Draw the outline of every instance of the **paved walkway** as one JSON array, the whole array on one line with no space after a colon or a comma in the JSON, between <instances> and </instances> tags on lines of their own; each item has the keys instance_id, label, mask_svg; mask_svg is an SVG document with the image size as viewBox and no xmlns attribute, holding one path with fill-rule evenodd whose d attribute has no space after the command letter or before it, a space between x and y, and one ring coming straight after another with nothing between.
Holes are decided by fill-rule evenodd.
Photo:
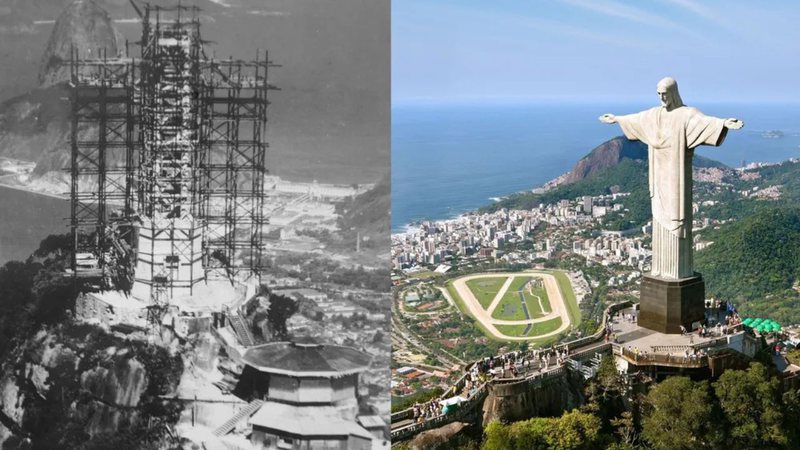
<instances>
[{"instance_id":1,"label":"paved walkway","mask_svg":"<svg viewBox=\"0 0 800 450\"><path fill-rule=\"evenodd\" d=\"M622 310L623 318L618 318L616 315L612 317L611 324L611 332L617 334L617 343L624 346L636 347L642 350L653 351L653 347L657 348L655 349L673 346L677 347L690 346L695 346L712 342L725 334L717 335L713 326L709 328L709 336L700 338L697 331L683 335L679 334L664 334L638 326L638 323L630 322L624 319L624 314L639 314L631 309Z\"/></svg>"}]
</instances>

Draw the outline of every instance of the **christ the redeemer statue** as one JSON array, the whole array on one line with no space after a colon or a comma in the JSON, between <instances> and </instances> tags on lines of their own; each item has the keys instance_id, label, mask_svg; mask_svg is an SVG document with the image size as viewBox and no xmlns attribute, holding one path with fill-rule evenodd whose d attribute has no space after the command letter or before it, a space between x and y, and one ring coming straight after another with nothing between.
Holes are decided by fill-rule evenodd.
<instances>
[{"instance_id":1,"label":"christ the redeemer statue","mask_svg":"<svg viewBox=\"0 0 800 450\"><path fill-rule=\"evenodd\" d=\"M666 279L681 279L694 276L692 257L692 159L695 148L700 145L718 146L723 142L728 129L740 129L744 123L737 119L723 119L707 116L695 108L684 105L679 95L676 80L666 77L657 84L657 93L661 100L661 105L635 114L620 116L605 114L598 119L605 123L619 123L626 137L631 140L638 140L648 145L649 185L653 218L652 254L652 269L650 275Z\"/></svg>"},{"instance_id":2,"label":"christ the redeemer statue","mask_svg":"<svg viewBox=\"0 0 800 450\"><path fill-rule=\"evenodd\" d=\"M698 326L705 319L704 308L705 289L702 276L693 270L692 207L692 160L695 148L700 145L721 145L729 129L740 129L744 123L737 119L723 119L707 116L696 109L684 105L679 95L677 84L673 78L664 78L657 84L657 93L661 100L661 106L634 114L618 116L607 113L599 118L604 123L619 123L627 139L642 141L648 145L649 189L653 218L652 253L652 270L643 276L641 283L638 326L663 333L675 333Z\"/></svg>"}]
</instances>

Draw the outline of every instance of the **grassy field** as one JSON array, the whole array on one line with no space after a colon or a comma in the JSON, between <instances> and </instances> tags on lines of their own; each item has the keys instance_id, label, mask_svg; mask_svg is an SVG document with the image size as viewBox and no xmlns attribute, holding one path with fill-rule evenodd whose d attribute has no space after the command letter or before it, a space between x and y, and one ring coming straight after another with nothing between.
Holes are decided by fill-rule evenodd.
<instances>
[{"instance_id":1,"label":"grassy field","mask_svg":"<svg viewBox=\"0 0 800 450\"><path fill-rule=\"evenodd\" d=\"M500 333L510 336L514 337L518 336L522 336L522 334L527 327L527 325L497 325L496 327Z\"/></svg>"},{"instance_id":2,"label":"grassy field","mask_svg":"<svg viewBox=\"0 0 800 450\"><path fill-rule=\"evenodd\" d=\"M507 320L526 320L517 291L525 285L530 278L526 276L514 277L514 278L505 294L498 305L492 313L492 318Z\"/></svg>"},{"instance_id":3,"label":"grassy field","mask_svg":"<svg viewBox=\"0 0 800 450\"><path fill-rule=\"evenodd\" d=\"M470 280L466 282L467 286L474 295L483 308L487 309L498 292L508 277L492 277L490 278L483 278Z\"/></svg>"},{"instance_id":4,"label":"grassy field","mask_svg":"<svg viewBox=\"0 0 800 450\"><path fill-rule=\"evenodd\" d=\"M542 340L535 339L537 336L549 333L557 329L561 326L562 322L560 317L556 317L556 318L542 322L533 324L532 328L529 332L527 336L532 338L531 343L551 341L551 338L542 339ZM525 336L522 334L528 325L496 325L496 328L502 333L508 336L517 337Z\"/></svg>"},{"instance_id":5,"label":"grassy field","mask_svg":"<svg viewBox=\"0 0 800 450\"><path fill-rule=\"evenodd\" d=\"M527 289L523 291L523 296L525 297L529 313L532 318L538 318L550 313L552 310L546 290L543 288L535 288L532 290L533 294L532 296ZM544 308L544 311L540 306L539 297L541 300L541 304Z\"/></svg>"},{"instance_id":6,"label":"grassy field","mask_svg":"<svg viewBox=\"0 0 800 450\"><path fill-rule=\"evenodd\" d=\"M509 293L513 291L514 292L518 291L520 289L529 281L531 277L525 276L516 276L518 277L514 277L514 279L510 285L508 291Z\"/></svg>"},{"instance_id":7,"label":"grassy field","mask_svg":"<svg viewBox=\"0 0 800 450\"><path fill-rule=\"evenodd\" d=\"M437 272L431 271L419 271L421 272L417 272L410 275L409 278L416 278L421 280L425 280L437 277L439 277L443 274Z\"/></svg>"},{"instance_id":8,"label":"grassy field","mask_svg":"<svg viewBox=\"0 0 800 450\"><path fill-rule=\"evenodd\" d=\"M577 327L581 320L581 313L574 293L572 289L571 284L567 276L563 272L553 271L554 272L548 272L555 276L561 293L566 305L568 314L573 325L573 326Z\"/></svg>"},{"instance_id":9,"label":"grassy field","mask_svg":"<svg viewBox=\"0 0 800 450\"><path fill-rule=\"evenodd\" d=\"M492 312L492 317L496 319L509 320L526 320L519 297L518 290L525 287L524 286L532 277L516 277L496 309ZM526 289L522 290L530 317L534 319L542 317L552 312L552 310L546 290L542 287L532 289L533 295ZM540 306L539 298L541 298L541 304L544 308L544 311Z\"/></svg>"},{"instance_id":10,"label":"grassy field","mask_svg":"<svg viewBox=\"0 0 800 450\"><path fill-rule=\"evenodd\" d=\"M557 317L552 319L542 322L534 324L531 330L528 335L533 337L551 332L557 329L562 325L562 321L560 317Z\"/></svg>"},{"instance_id":11,"label":"grassy field","mask_svg":"<svg viewBox=\"0 0 800 450\"><path fill-rule=\"evenodd\" d=\"M517 291L513 292L509 291L503 298L493 312L492 317L496 319L509 320L526 320L526 319Z\"/></svg>"}]
</instances>

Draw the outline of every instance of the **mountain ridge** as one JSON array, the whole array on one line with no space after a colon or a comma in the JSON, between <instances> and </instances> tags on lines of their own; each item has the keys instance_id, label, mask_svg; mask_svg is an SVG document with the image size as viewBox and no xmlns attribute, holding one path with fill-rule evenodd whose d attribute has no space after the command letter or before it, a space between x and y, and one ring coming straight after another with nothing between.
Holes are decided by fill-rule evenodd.
<instances>
[{"instance_id":1,"label":"mountain ridge","mask_svg":"<svg viewBox=\"0 0 800 450\"><path fill-rule=\"evenodd\" d=\"M631 141L622 136L618 136L599 145L577 161L571 170L533 190L514 194L492 204L482 207L479 211L495 211L502 208L530 209L541 203L552 203L561 199L590 195L594 196L618 192L628 192L637 197L646 197L648 171L647 146L639 141ZM692 162L694 168L716 168L726 171L732 170L723 163L695 154Z\"/></svg>"}]
</instances>

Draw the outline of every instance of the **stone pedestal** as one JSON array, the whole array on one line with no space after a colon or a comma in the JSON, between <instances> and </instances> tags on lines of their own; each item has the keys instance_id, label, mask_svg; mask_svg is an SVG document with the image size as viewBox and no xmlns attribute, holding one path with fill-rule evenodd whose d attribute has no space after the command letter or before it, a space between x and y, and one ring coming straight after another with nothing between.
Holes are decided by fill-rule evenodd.
<instances>
[{"instance_id":1,"label":"stone pedestal","mask_svg":"<svg viewBox=\"0 0 800 450\"><path fill-rule=\"evenodd\" d=\"M640 294L640 310L638 318L638 325L658 332L672 334L680 333L680 324L690 331L693 322L704 320L705 316L704 312L705 306L704 300L705 294L703 277L695 272L695 276L676 280L659 278L645 274L642 280Z\"/></svg>"}]
</instances>

